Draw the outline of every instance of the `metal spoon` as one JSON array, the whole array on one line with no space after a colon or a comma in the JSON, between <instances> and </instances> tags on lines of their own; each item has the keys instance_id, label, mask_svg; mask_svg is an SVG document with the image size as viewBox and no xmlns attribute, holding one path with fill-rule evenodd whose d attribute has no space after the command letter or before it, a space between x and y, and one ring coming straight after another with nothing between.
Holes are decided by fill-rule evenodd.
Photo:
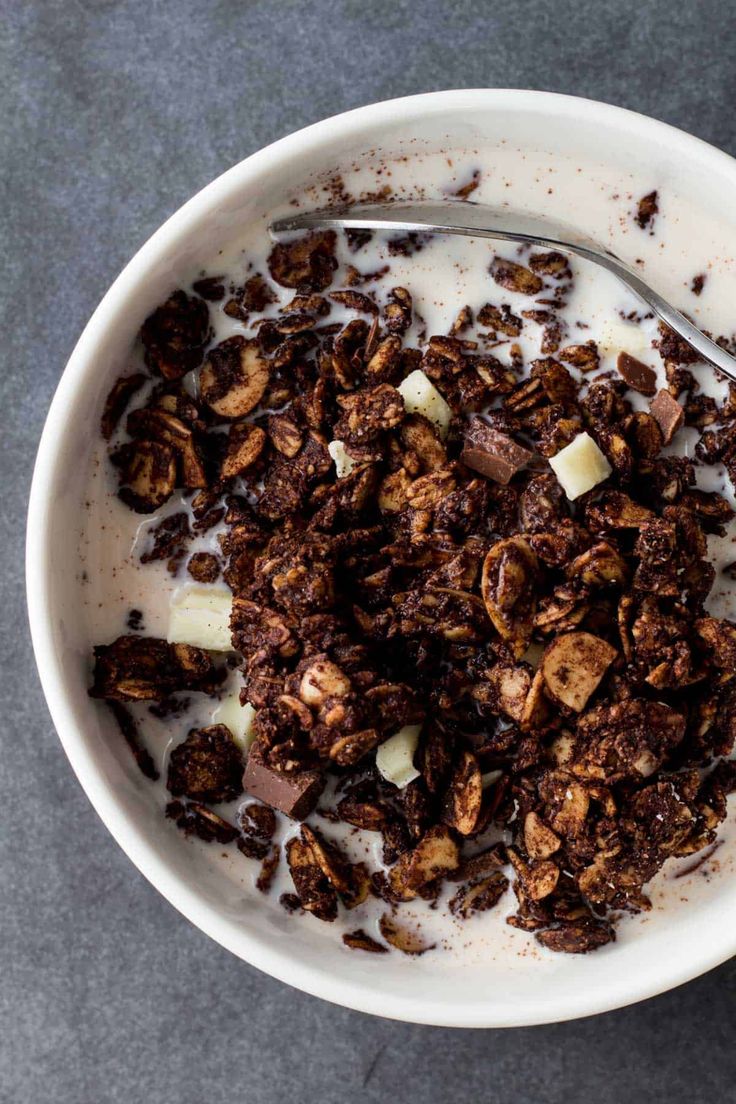
<instances>
[{"instance_id":1,"label":"metal spoon","mask_svg":"<svg viewBox=\"0 0 736 1104\"><path fill-rule=\"evenodd\" d=\"M409 232L428 232L516 241L575 254L610 271L651 308L656 315L698 352L701 357L736 383L736 360L667 302L632 269L599 243L569 226L553 220L465 201L448 200L431 202L396 202L329 208L276 219L269 228L273 237L296 230L326 228L373 229Z\"/></svg>"}]
</instances>

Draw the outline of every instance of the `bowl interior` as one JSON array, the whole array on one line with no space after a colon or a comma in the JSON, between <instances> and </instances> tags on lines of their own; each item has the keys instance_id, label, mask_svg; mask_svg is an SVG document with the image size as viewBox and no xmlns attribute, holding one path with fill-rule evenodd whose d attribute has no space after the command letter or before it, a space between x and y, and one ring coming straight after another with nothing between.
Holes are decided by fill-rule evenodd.
<instances>
[{"instance_id":1,"label":"bowl interior","mask_svg":"<svg viewBox=\"0 0 736 1104\"><path fill-rule=\"evenodd\" d=\"M102 711L87 696L89 637L80 599L79 535L86 523L83 493L104 395L129 360L131 346L143 319L185 276L231 245L246 224L262 223L326 173L350 174L401 157L415 160L443 152L491 167L511 150L525 150L533 166L549 152L578 161L585 173L618 187L631 179L679 196L685 210L697 212L697 227L720 228L723 265L736 244L736 218L731 200L736 179L736 162L695 139L637 115L584 101L538 93L480 91L431 95L363 109L314 126L259 153L226 174L179 211L134 258L100 305L72 356L49 415L34 478L28 536L29 605L39 668L53 717L72 764L99 814L138 867L186 917L235 953L283 980L326 998L382 1015L447 1025L498 1026L559 1020L615 1007L666 989L716 964L734 951L731 920L736 899L736 883L727 876L735 848L722 847L721 874L687 890L691 900L652 911L627 938L590 956L579 958L536 953L528 942L514 942L510 952L492 946L471 964L437 954L414 960L397 955L375 958L347 951L316 921L294 924L279 909L271 909L211 857L170 828ZM658 261L652 254L650 270L659 290L678 301L683 281L682 257ZM587 228L608 236L626 258L638 244L621 237L615 222L603 223L602 206ZM715 301L703 308L715 329L724 324ZM535 205L535 188L523 192L526 205ZM576 218L571 194L567 221Z\"/></svg>"}]
</instances>

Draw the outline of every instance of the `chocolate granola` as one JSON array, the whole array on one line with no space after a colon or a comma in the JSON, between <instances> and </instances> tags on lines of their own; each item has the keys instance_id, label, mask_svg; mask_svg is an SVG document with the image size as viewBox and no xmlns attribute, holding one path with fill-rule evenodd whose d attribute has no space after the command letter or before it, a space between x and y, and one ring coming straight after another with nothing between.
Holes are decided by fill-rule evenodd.
<instances>
[{"instance_id":1,"label":"chocolate granola","mask_svg":"<svg viewBox=\"0 0 736 1104\"><path fill-rule=\"evenodd\" d=\"M141 334L153 383L117 438L114 429L143 386L138 374L117 381L102 418L125 505L144 514L183 498L193 513L168 513L142 558L180 562L196 534L219 526L219 553L192 552L186 570L204 585L223 577L232 594L232 649L243 677L242 703L255 709L255 741L245 760L223 723L191 731L169 756L169 816L187 833L226 844L263 863L258 886L268 890L281 854L272 809L302 824L282 851L296 891L283 896L285 906L328 922L372 896L384 901L380 932L387 945L418 955L430 945L402 919L402 902L438 899L446 882L454 884L449 909L460 920L497 906L512 878L517 907L507 921L555 952L586 953L614 940L616 913L648 909L646 885L669 857L693 854L712 844L736 780L736 768L726 760L736 737L736 624L708 615L705 603L715 578L705 544L734 514L725 497L694 488L694 464L721 463L736 478L736 402L698 404L687 368L695 354L665 328L657 345L670 386L656 391L652 367L622 351L616 373L599 373L600 355L594 341L563 344L553 311L573 279L567 259L556 253L494 258L488 294L506 289L529 298L521 317L506 304L460 309L451 333L432 335L420 348L406 342L416 311L409 291L397 285L386 298L333 285L338 267L336 234L329 230L273 246L266 275L254 274L223 307L251 329L211 346L209 305L226 297L222 278L200 279L191 291L178 290L146 320ZM93 695L111 701L144 771L153 774L122 703L165 700L178 691L214 694L223 676L222 659L195 647L132 634L96 648ZM383 836L383 868L352 862L313 825L319 800L324 818ZM702 430L695 461L662 453L686 422ZM540 357L525 365L516 341L525 325L540 326ZM261 804L246 804L236 826L207 806L236 799L244 792ZM375 954L387 947L359 928L342 936L347 946ZM638 203L637 222L648 229L659 207L653 192ZM399 733L403 776L379 769ZM192 370L200 381L196 401L179 383ZM423 242L393 241L388 252L415 252ZM632 402L632 391L652 397L649 413ZM331 322L333 305L350 314L348 322ZM274 284L294 291L282 308ZM493 354L474 329L491 331ZM348 246L356 251L368 240L352 234Z\"/></svg>"}]
</instances>

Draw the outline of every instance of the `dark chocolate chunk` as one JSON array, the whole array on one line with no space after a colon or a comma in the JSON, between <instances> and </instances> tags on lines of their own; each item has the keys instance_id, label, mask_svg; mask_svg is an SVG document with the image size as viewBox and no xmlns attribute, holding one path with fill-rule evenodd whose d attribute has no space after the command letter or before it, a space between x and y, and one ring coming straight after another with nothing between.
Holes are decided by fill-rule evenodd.
<instances>
[{"instance_id":1,"label":"dark chocolate chunk","mask_svg":"<svg viewBox=\"0 0 736 1104\"><path fill-rule=\"evenodd\" d=\"M650 411L659 425L662 432L664 444L669 444L684 422L684 411L682 407L670 394L668 390L661 388L650 404Z\"/></svg>"},{"instance_id":2,"label":"dark chocolate chunk","mask_svg":"<svg viewBox=\"0 0 736 1104\"><path fill-rule=\"evenodd\" d=\"M466 433L461 459L466 466L503 485L508 484L514 475L528 464L533 455L530 451L519 445L510 437L498 431L479 418L473 418Z\"/></svg>"},{"instance_id":3,"label":"dark chocolate chunk","mask_svg":"<svg viewBox=\"0 0 736 1104\"><path fill-rule=\"evenodd\" d=\"M617 361L617 368L619 373L630 388L648 396L653 396L656 392L656 374L654 370L643 362L625 352L620 352Z\"/></svg>"},{"instance_id":4,"label":"dark chocolate chunk","mask_svg":"<svg viewBox=\"0 0 736 1104\"><path fill-rule=\"evenodd\" d=\"M325 779L318 770L306 770L287 773L277 771L265 762L262 747L256 743L250 750L245 771L243 775L243 788L247 793L296 820L303 820L313 811L324 787Z\"/></svg>"}]
</instances>

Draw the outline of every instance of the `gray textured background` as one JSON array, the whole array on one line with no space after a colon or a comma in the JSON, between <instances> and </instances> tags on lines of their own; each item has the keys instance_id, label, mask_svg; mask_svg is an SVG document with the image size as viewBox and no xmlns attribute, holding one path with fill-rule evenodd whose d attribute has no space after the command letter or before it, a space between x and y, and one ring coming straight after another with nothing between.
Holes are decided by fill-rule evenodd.
<instances>
[{"instance_id":1,"label":"gray textured background","mask_svg":"<svg viewBox=\"0 0 736 1104\"><path fill-rule=\"evenodd\" d=\"M507 1032L464 1032L393 1024L336 1008L288 989L239 962L191 927L147 884L113 843L87 802L57 744L37 682L25 625L22 549L26 499L36 441L57 379L85 321L123 264L167 215L222 170L267 142L319 118L366 102L448 86L518 86L575 93L635 108L674 123L736 154L736 21L731 0L580 0L327 2L0 0L0 164L2 168L0 287L4 364L0 377L3 530L6 542L0 605L7 622L0 637L3 747L0 756L3 891L0 900L0 1099L15 1104L125 1104L243 1100L249 1104L359 1100L530 1102L719 1102L731 1098L735 1078L734 1022L735 962L673 993L627 1010L572 1024Z\"/></svg>"}]
</instances>

